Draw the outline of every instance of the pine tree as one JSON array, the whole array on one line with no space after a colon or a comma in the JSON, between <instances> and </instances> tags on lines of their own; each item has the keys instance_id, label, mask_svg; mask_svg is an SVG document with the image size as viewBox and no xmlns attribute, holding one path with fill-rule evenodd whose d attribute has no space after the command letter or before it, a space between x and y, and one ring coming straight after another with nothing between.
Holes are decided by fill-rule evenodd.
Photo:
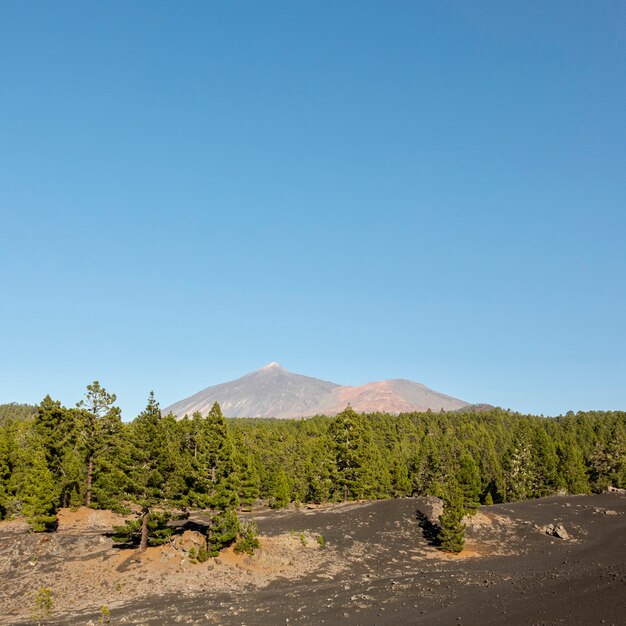
<instances>
[{"instance_id":1,"label":"pine tree","mask_svg":"<svg viewBox=\"0 0 626 626\"><path fill-rule=\"evenodd\" d=\"M48 466L54 477L55 482L59 490L59 499L61 506L69 506L70 502L76 503L85 480L85 470L83 452L79 449L78 434L78 412L63 407L60 402L52 400L48 394L37 407L37 411L33 421L33 428L44 449Z\"/></svg>"},{"instance_id":2,"label":"pine tree","mask_svg":"<svg viewBox=\"0 0 626 626\"><path fill-rule=\"evenodd\" d=\"M479 506L481 486L480 476L478 466L474 460L470 455L466 454L461 458L457 479L463 499L464 508L466 513L471 515L475 514Z\"/></svg>"},{"instance_id":3,"label":"pine tree","mask_svg":"<svg viewBox=\"0 0 626 626\"><path fill-rule=\"evenodd\" d=\"M531 465L532 469L532 488L529 494L532 497L542 497L550 495L556 492L562 485L559 484L558 465L558 458L554 442L547 433L542 424L537 424L532 439L532 461Z\"/></svg>"},{"instance_id":4,"label":"pine tree","mask_svg":"<svg viewBox=\"0 0 626 626\"><path fill-rule=\"evenodd\" d=\"M4 519L6 515L8 496L6 487L4 479L0 473L0 521Z\"/></svg>"},{"instance_id":5,"label":"pine tree","mask_svg":"<svg viewBox=\"0 0 626 626\"><path fill-rule=\"evenodd\" d=\"M588 494L590 489L583 457L582 452L571 434L564 441L560 441L557 446L557 453L559 460L558 472L567 489L568 493L575 494Z\"/></svg>"},{"instance_id":6,"label":"pine tree","mask_svg":"<svg viewBox=\"0 0 626 626\"><path fill-rule=\"evenodd\" d=\"M260 478L255 465L252 455L248 454L243 461L239 464L241 468L241 477L239 489L239 497L242 504L246 506L252 506L259 497L259 490Z\"/></svg>"},{"instance_id":7,"label":"pine tree","mask_svg":"<svg viewBox=\"0 0 626 626\"><path fill-rule=\"evenodd\" d=\"M597 441L590 459L590 481L595 491L604 491L610 486L621 488L626 486L626 432L621 423L616 423L612 430Z\"/></svg>"},{"instance_id":8,"label":"pine tree","mask_svg":"<svg viewBox=\"0 0 626 626\"><path fill-rule=\"evenodd\" d=\"M33 621L37 622L38 626L41 626L42 621L51 617L54 609L53 596L53 591L49 588L40 588L35 597L31 613L31 617Z\"/></svg>"},{"instance_id":9,"label":"pine tree","mask_svg":"<svg viewBox=\"0 0 626 626\"><path fill-rule=\"evenodd\" d=\"M407 465L402 459L396 458L393 458L391 465L392 496L396 497L404 497L410 495L412 490L412 486Z\"/></svg>"},{"instance_id":10,"label":"pine tree","mask_svg":"<svg viewBox=\"0 0 626 626\"><path fill-rule=\"evenodd\" d=\"M13 512L23 515L34 531L39 532L53 530L56 525L56 513L58 505L58 492L55 486L52 474L47 465L44 451L34 439L31 433L26 433L21 443L13 472L8 482L8 505Z\"/></svg>"},{"instance_id":11,"label":"pine tree","mask_svg":"<svg viewBox=\"0 0 626 626\"><path fill-rule=\"evenodd\" d=\"M288 506L291 501L291 490L288 477L284 470L281 468L277 475L275 486L270 503L272 508L283 508Z\"/></svg>"},{"instance_id":12,"label":"pine tree","mask_svg":"<svg viewBox=\"0 0 626 626\"><path fill-rule=\"evenodd\" d=\"M114 406L116 399L115 394L109 394L97 381L87 386L87 391L84 399L77 404L79 411L76 412L77 425L80 442L84 450L86 463L85 506L90 507L92 498L92 486L95 464L99 454L121 430L121 414L119 408Z\"/></svg>"},{"instance_id":13,"label":"pine tree","mask_svg":"<svg viewBox=\"0 0 626 626\"><path fill-rule=\"evenodd\" d=\"M532 451L527 425L521 422L517 429L514 440L510 448L505 457L504 463L506 483L506 501L510 502L524 499L528 497L532 497L534 478L533 472Z\"/></svg>"},{"instance_id":14,"label":"pine tree","mask_svg":"<svg viewBox=\"0 0 626 626\"><path fill-rule=\"evenodd\" d=\"M454 464L454 456L448 439L439 433L436 428L431 428L422 441L417 457L413 464L412 471L414 487L414 492L420 495L432 495L440 498L445 484L453 477Z\"/></svg>"},{"instance_id":15,"label":"pine tree","mask_svg":"<svg viewBox=\"0 0 626 626\"><path fill-rule=\"evenodd\" d=\"M235 541L240 530L240 525L235 511L231 508L220 511L212 517L207 536L207 545L210 556L217 556L221 550L231 544Z\"/></svg>"},{"instance_id":16,"label":"pine tree","mask_svg":"<svg viewBox=\"0 0 626 626\"><path fill-rule=\"evenodd\" d=\"M124 525L119 525L113 526L114 534L112 538L115 543L128 545L134 547L141 547L145 532L147 538L146 543L146 547L158 546L168 542L173 532L173 528L168 527L168 523L171 517L169 514L161 512L151 512L145 517L146 523L146 530L144 531L143 518L132 520L127 520Z\"/></svg>"},{"instance_id":17,"label":"pine tree","mask_svg":"<svg viewBox=\"0 0 626 626\"><path fill-rule=\"evenodd\" d=\"M128 493L133 500L142 507L141 520L141 536L138 550L143 551L149 545L150 537L149 517L153 506L162 500L163 489L165 482L165 477L170 469L168 462L167 447L167 433L158 403L155 399L151 391L146 408L132 423L129 432L130 454L128 472Z\"/></svg>"},{"instance_id":18,"label":"pine tree","mask_svg":"<svg viewBox=\"0 0 626 626\"><path fill-rule=\"evenodd\" d=\"M335 454L340 495L343 500L375 497L379 490L379 485L376 479L380 465L377 466L376 461L380 461L380 457L376 458L371 431L364 416L355 412L349 405L345 410L338 414L331 424L329 432Z\"/></svg>"},{"instance_id":19,"label":"pine tree","mask_svg":"<svg viewBox=\"0 0 626 626\"><path fill-rule=\"evenodd\" d=\"M223 511L239 507L239 478L237 474L233 444L229 432L228 427L219 405L216 401L202 424L202 432L198 455L206 487L208 498L207 503L212 508Z\"/></svg>"},{"instance_id":20,"label":"pine tree","mask_svg":"<svg viewBox=\"0 0 626 626\"><path fill-rule=\"evenodd\" d=\"M306 501L320 504L330 501L333 495L333 486L338 483L337 468L334 452L326 436L316 438L311 447L310 456L306 465L307 489Z\"/></svg>"},{"instance_id":21,"label":"pine tree","mask_svg":"<svg viewBox=\"0 0 626 626\"><path fill-rule=\"evenodd\" d=\"M10 457L11 453L11 442L8 425L12 425L12 420L7 420L0 424L0 520L4 519L7 515L8 497L8 481L12 473Z\"/></svg>"},{"instance_id":22,"label":"pine tree","mask_svg":"<svg viewBox=\"0 0 626 626\"><path fill-rule=\"evenodd\" d=\"M191 418L187 416L177 422L180 441L180 447L179 470L184 478L184 485L181 502L185 506L196 506L207 507L208 491L199 452L201 445L203 416L197 411Z\"/></svg>"},{"instance_id":23,"label":"pine tree","mask_svg":"<svg viewBox=\"0 0 626 626\"><path fill-rule=\"evenodd\" d=\"M462 493L456 483L450 482L447 486L446 492L444 498L444 505L443 512L440 517L440 530L438 537L442 549L449 552L457 553L461 551L464 546L466 525L462 522L465 512Z\"/></svg>"},{"instance_id":24,"label":"pine tree","mask_svg":"<svg viewBox=\"0 0 626 626\"><path fill-rule=\"evenodd\" d=\"M492 498L497 497L505 491L505 483L501 455L497 452L495 443L497 435L492 428L488 428L486 424L480 424L481 440L480 445L472 454L473 458L478 462L482 489L482 493L485 494L490 490Z\"/></svg>"}]
</instances>

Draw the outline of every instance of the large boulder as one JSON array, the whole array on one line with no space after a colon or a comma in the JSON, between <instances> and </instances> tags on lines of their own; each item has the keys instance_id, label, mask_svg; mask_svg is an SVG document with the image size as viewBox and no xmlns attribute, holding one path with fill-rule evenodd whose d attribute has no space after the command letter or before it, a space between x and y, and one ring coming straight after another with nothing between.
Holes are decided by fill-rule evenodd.
<instances>
[{"instance_id":1,"label":"large boulder","mask_svg":"<svg viewBox=\"0 0 626 626\"><path fill-rule=\"evenodd\" d=\"M440 517L443 512L443 500L440 498L431 496L422 497L416 498L417 504L417 517L433 525L440 525Z\"/></svg>"},{"instance_id":2,"label":"large boulder","mask_svg":"<svg viewBox=\"0 0 626 626\"><path fill-rule=\"evenodd\" d=\"M559 524L549 524L545 526L539 528L540 531L550 536L556 537L565 540L569 540L570 536L564 527L560 522Z\"/></svg>"}]
</instances>

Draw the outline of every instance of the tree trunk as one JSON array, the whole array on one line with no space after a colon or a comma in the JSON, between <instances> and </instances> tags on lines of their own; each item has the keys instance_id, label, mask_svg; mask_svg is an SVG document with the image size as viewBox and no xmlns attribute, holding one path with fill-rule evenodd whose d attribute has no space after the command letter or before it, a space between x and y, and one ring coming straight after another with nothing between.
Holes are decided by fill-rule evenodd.
<instances>
[{"instance_id":1,"label":"tree trunk","mask_svg":"<svg viewBox=\"0 0 626 626\"><path fill-rule=\"evenodd\" d=\"M93 465L93 456L90 456L88 460L87 476L86 483L86 493L85 504L88 509L91 503L91 489L92 485Z\"/></svg>"},{"instance_id":2,"label":"tree trunk","mask_svg":"<svg viewBox=\"0 0 626 626\"><path fill-rule=\"evenodd\" d=\"M139 552L145 551L148 545L148 523L149 509L145 508L143 512L142 517L141 536L139 548Z\"/></svg>"}]
</instances>

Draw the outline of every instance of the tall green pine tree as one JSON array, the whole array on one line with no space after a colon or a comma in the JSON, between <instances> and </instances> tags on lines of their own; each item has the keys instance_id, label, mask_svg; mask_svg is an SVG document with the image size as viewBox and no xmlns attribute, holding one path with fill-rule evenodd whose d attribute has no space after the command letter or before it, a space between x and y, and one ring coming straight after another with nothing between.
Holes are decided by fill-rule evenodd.
<instances>
[{"instance_id":1,"label":"tall green pine tree","mask_svg":"<svg viewBox=\"0 0 626 626\"><path fill-rule=\"evenodd\" d=\"M481 481L478 466L474 460L468 453L461 458L459 470L457 476L458 483L463 499L464 508L466 513L471 515L475 514L479 506L481 490Z\"/></svg>"},{"instance_id":2,"label":"tall green pine tree","mask_svg":"<svg viewBox=\"0 0 626 626\"><path fill-rule=\"evenodd\" d=\"M438 537L442 549L449 552L458 553L463 549L465 540L465 525L462 521L465 514L465 510L462 493L456 482L450 481L447 486L443 500L444 507L443 512L440 517L440 530Z\"/></svg>"}]
</instances>

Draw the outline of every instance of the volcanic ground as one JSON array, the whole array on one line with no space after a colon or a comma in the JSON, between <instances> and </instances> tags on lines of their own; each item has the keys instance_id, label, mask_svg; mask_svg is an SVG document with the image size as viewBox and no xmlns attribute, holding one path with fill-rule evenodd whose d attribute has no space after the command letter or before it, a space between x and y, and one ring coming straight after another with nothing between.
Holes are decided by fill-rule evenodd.
<instances>
[{"instance_id":1,"label":"volcanic ground","mask_svg":"<svg viewBox=\"0 0 626 626\"><path fill-rule=\"evenodd\" d=\"M235 555L231 549L201 565L192 563L189 551L200 538L192 528L176 535L171 544L147 550L143 555L113 547L108 530L121 519L108 511L62 511L58 532L45 535L32 534L19 522L0 523L0 624L28 624L36 590L46 586L53 590L54 614L42 624L97 624L103 603L110 609L110 623L142 625L178 624L272 625L283 624L373 625L378 624L474 624L479 625L626 624L626 494L614 492L592 496L556 497L483 507L469 525L465 550L459 555L446 555L431 544L428 529L416 514L424 500L414 498L276 511L259 510L252 513L261 533L261 549L253 556ZM570 538L563 539L546 534L541 527L562 523Z\"/></svg>"}]
</instances>

